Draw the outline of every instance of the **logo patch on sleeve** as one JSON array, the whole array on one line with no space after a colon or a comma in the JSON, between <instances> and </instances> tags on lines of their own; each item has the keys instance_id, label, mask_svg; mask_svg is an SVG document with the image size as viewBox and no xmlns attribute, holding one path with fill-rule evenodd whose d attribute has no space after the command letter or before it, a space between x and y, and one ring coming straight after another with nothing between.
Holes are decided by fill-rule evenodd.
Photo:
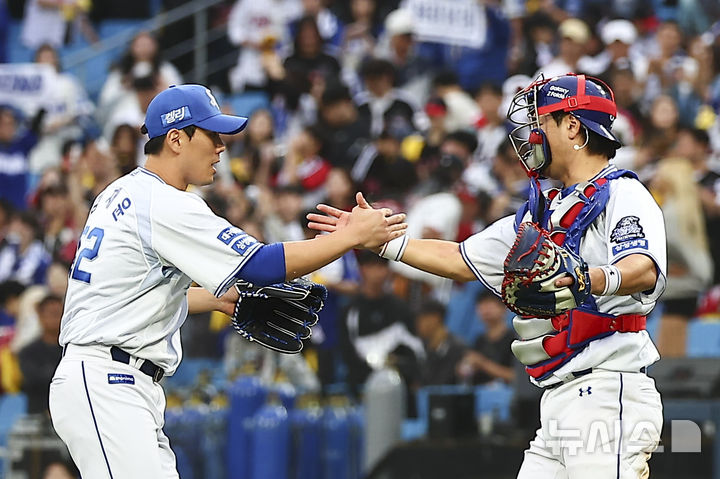
<instances>
[{"instance_id":1,"label":"logo patch on sleeve","mask_svg":"<svg viewBox=\"0 0 720 479\"><path fill-rule=\"evenodd\" d=\"M635 216L626 216L619 220L611 233L610 240L615 243L622 243L631 240L645 237L643 229L639 222L639 218Z\"/></svg>"},{"instance_id":2,"label":"logo patch on sleeve","mask_svg":"<svg viewBox=\"0 0 720 479\"><path fill-rule=\"evenodd\" d=\"M648 243L646 239L635 239L624 242L612 247L612 251L614 256L624 251L634 249L648 249Z\"/></svg>"},{"instance_id":3,"label":"logo patch on sleeve","mask_svg":"<svg viewBox=\"0 0 720 479\"><path fill-rule=\"evenodd\" d=\"M227 227L221 231L217 237L220 241L227 245L229 245L238 235L242 234L242 230L238 228L234 227Z\"/></svg>"},{"instance_id":4,"label":"logo patch on sleeve","mask_svg":"<svg viewBox=\"0 0 720 479\"><path fill-rule=\"evenodd\" d=\"M108 384L128 384L135 385L135 380L133 375L117 373L108 373Z\"/></svg>"}]
</instances>

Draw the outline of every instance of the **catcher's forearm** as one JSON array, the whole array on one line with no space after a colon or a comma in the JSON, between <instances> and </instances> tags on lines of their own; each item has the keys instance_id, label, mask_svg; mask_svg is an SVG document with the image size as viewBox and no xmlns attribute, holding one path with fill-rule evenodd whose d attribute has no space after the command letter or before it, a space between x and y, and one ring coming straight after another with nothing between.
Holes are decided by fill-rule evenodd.
<instances>
[{"instance_id":1,"label":"catcher's forearm","mask_svg":"<svg viewBox=\"0 0 720 479\"><path fill-rule=\"evenodd\" d=\"M301 277L318 269L339 258L355 246L355 240L343 231L338 232L308 240L283 243L286 269L286 281Z\"/></svg>"},{"instance_id":2,"label":"catcher's forearm","mask_svg":"<svg viewBox=\"0 0 720 479\"><path fill-rule=\"evenodd\" d=\"M401 259L402 262L421 270L460 282L469 282L477 279L462 257L458 243L451 241L428 239L415 239L411 238Z\"/></svg>"},{"instance_id":3,"label":"catcher's forearm","mask_svg":"<svg viewBox=\"0 0 720 479\"><path fill-rule=\"evenodd\" d=\"M615 265L620 271L622 279L619 289L616 294L617 296L629 295L653 289L657 280L657 272L653 260L643 254L633 254L619 260ZM604 273L598 268L590 268L589 272L591 280L592 290L593 294L598 295L602 293L605 287L605 280Z\"/></svg>"}]
</instances>

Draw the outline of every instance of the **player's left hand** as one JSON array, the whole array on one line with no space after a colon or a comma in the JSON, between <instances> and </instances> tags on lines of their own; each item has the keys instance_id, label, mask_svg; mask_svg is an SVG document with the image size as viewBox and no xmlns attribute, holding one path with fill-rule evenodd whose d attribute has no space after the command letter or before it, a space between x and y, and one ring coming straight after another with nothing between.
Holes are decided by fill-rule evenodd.
<instances>
[{"instance_id":1,"label":"player's left hand","mask_svg":"<svg viewBox=\"0 0 720 479\"><path fill-rule=\"evenodd\" d=\"M508 308L522 316L551 317L582 305L591 293L590 277L587 264L579 257L572 252L554 243L546 232L533 223L520 224L516 240L504 263L504 279L502 285L502 298Z\"/></svg>"},{"instance_id":2,"label":"player's left hand","mask_svg":"<svg viewBox=\"0 0 720 479\"><path fill-rule=\"evenodd\" d=\"M321 285L299 278L288 282L259 287L243 281L236 282L235 289L239 297L234 306L234 311L231 317L233 326L243 337L272 350L289 354L299 353L303 347L303 341L311 336L311 328L318 320L318 313L322 308L327 297L327 289Z\"/></svg>"}]
</instances>

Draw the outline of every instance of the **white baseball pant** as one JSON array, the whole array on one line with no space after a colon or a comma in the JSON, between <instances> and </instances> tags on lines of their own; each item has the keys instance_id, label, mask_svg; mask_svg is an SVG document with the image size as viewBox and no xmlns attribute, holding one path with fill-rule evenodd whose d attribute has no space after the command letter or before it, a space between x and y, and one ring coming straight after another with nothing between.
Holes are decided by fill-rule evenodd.
<instances>
[{"instance_id":1,"label":"white baseball pant","mask_svg":"<svg viewBox=\"0 0 720 479\"><path fill-rule=\"evenodd\" d=\"M663 421L661 400L653 379L640 372L634 373L597 370L544 392L541 401L541 426L527 450L517 479L644 479L650 476L647 462L658 445Z\"/></svg>"},{"instance_id":2,"label":"white baseball pant","mask_svg":"<svg viewBox=\"0 0 720 479\"><path fill-rule=\"evenodd\" d=\"M174 454L162 429L164 422L165 398L163 388L148 376L133 366L112 360L109 347L68 345L50 386L49 406L54 428L66 445L83 478L98 479L178 479Z\"/></svg>"}]
</instances>

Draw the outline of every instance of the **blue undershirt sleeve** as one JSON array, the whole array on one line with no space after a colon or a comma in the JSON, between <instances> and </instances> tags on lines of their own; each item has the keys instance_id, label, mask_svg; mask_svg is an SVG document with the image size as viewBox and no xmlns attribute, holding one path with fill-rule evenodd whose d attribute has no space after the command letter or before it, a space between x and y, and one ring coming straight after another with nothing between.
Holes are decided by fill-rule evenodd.
<instances>
[{"instance_id":1,"label":"blue undershirt sleeve","mask_svg":"<svg viewBox=\"0 0 720 479\"><path fill-rule=\"evenodd\" d=\"M286 277L285 258L283 243L271 243L273 244L262 245L259 249L247 262L240 271L237 276L242 279L260 286L284 282Z\"/></svg>"}]
</instances>

